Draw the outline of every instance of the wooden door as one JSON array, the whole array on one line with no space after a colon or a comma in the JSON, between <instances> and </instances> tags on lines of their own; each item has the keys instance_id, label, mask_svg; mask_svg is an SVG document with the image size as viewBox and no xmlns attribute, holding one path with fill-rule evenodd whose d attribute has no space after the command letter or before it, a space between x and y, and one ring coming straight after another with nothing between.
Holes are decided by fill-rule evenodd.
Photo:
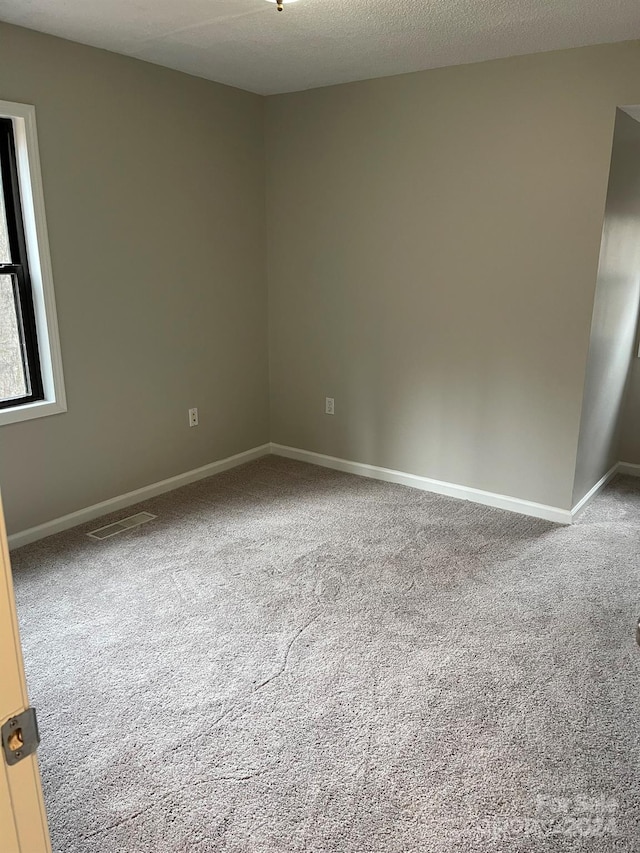
<instances>
[{"instance_id":1,"label":"wooden door","mask_svg":"<svg viewBox=\"0 0 640 853\"><path fill-rule=\"evenodd\" d=\"M0 756L0 852L5 853L50 853L51 849L36 754L32 754L9 766L3 750ZM4 517L0 498L0 725L29 707L18 628Z\"/></svg>"}]
</instances>

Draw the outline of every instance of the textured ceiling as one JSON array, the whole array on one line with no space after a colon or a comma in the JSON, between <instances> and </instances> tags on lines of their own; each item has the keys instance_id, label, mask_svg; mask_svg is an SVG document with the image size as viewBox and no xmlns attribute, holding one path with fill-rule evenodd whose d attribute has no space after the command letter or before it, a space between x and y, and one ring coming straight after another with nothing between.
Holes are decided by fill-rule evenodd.
<instances>
[{"instance_id":1,"label":"textured ceiling","mask_svg":"<svg viewBox=\"0 0 640 853\"><path fill-rule=\"evenodd\" d=\"M481 60L640 37L640 0L393 0L300 0L285 6L283 13L264 0L45 0L0 0L0 17L5 21L118 52L258 93L270 94Z\"/></svg>"}]
</instances>

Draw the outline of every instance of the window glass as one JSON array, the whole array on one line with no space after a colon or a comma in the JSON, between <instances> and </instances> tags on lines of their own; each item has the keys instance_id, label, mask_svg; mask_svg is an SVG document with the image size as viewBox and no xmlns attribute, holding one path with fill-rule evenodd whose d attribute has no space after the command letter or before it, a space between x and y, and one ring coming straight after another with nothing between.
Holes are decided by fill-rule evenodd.
<instances>
[{"instance_id":1,"label":"window glass","mask_svg":"<svg viewBox=\"0 0 640 853\"><path fill-rule=\"evenodd\" d=\"M11 263L11 259L9 243L9 239L7 225L7 220L4 201L4 193L2 185L2 176L0 172L0 264L6 264Z\"/></svg>"},{"instance_id":2,"label":"window glass","mask_svg":"<svg viewBox=\"0 0 640 853\"><path fill-rule=\"evenodd\" d=\"M0 399L22 398L28 396L29 392L27 378L24 371L22 336L15 301L13 279L12 275L0 275Z\"/></svg>"}]
</instances>

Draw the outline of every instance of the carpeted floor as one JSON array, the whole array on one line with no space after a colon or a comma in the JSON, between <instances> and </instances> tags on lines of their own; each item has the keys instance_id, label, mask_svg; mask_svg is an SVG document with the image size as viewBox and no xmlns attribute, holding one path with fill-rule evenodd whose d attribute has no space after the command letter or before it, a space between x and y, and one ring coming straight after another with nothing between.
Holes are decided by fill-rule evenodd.
<instances>
[{"instance_id":1,"label":"carpeted floor","mask_svg":"<svg viewBox=\"0 0 640 853\"><path fill-rule=\"evenodd\" d=\"M634 643L635 618L640 614L640 481L618 477L571 528L273 457L269 457L139 505L160 517L142 528L98 543L83 535L101 522L55 536L13 553L15 583L32 704L38 709L42 738L40 758L54 849L60 853L303 853L416 853L559 850L640 851L640 649Z\"/></svg>"}]
</instances>

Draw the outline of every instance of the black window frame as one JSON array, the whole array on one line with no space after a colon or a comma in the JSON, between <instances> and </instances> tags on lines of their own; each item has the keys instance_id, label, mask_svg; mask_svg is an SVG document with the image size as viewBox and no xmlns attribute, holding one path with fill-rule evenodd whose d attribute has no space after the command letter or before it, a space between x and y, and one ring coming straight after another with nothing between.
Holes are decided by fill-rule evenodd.
<instances>
[{"instance_id":1,"label":"black window frame","mask_svg":"<svg viewBox=\"0 0 640 853\"><path fill-rule=\"evenodd\" d=\"M38 343L37 328L27 251L21 201L13 122L10 118L0 118L0 170L8 234L11 264L0 263L0 275L8 275L12 278L14 300L19 329L23 367L29 393L24 396L0 400L0 409L13 408L45 399Z\"/></svg>"}]
</instances>

